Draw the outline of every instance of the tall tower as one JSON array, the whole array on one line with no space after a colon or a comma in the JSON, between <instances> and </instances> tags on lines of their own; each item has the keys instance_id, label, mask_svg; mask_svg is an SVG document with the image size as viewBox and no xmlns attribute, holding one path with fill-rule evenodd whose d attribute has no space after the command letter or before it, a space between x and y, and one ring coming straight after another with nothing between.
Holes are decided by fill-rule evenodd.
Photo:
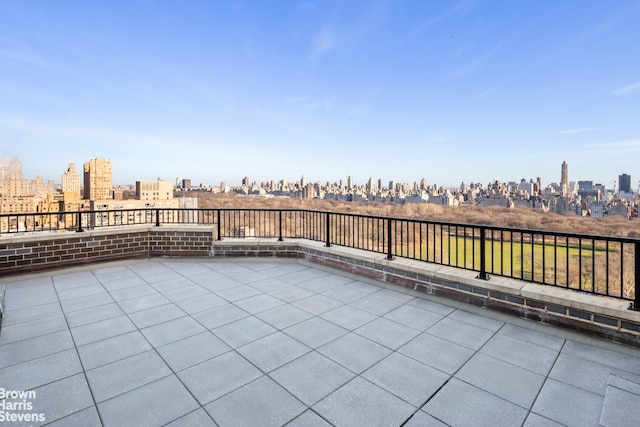
<instances>
[{"instance_id":1,"label":"tall tower","mask_svg":"<svg viewBox=\"0 0 640 427\"><path fill-rule=\"evenodd\" d=\"M621 174L623 175L619 175L619 186L618 184L619 190L617 191L622 192L631 193L631 176L627 174Z\"/></svg>"},{"instance_id":2,"label":"tall tower","mask_svg":"<svg viewBox=\"0 0 640 427\"><path fill-rule=\"evenodd\" d=\"M67 170L63 173L62 178L62 188L63 192L72 192L80 197L80 177L79 173L76 168L74 162L71 162Z\"/></svg>"},{"instance_id":3,"label":"tall tower","mask_svg":"<svg viewBox=\"0 0 640 427\"><path fill-rule=\"evenodd\" d=\"M569 186L568 169L568 165L566 161L563 161L561 171L561 179L560 183L561 189L563 195L567 195L568 194Z\"/></svg>"},{"instance_id":4,"label":"tall tower","mask_svg":"<svg viewBox=\"0 0 640 427\"><path fill-rule=\"evenodd\" d=\"M96 158L84 163L84 193L83 198L89 200L98 200L111 199L112 197L113 186L112 179L112 166L111 161L100 158Z\"/></svg>"},{"instance_id":5,"label":"tall tower","mask_svg":"<svg viewBox=\"0 0 640 427\"><path fill-rule=\"evenodd\" d=\"M1 184L0 187L5 197L26 197L30 195L31 191L29 180L24 177L21 161L15 155L11 160L6 163L8 165L2 169L4 169L2 186Z\"/></svg>"}]
</instances>

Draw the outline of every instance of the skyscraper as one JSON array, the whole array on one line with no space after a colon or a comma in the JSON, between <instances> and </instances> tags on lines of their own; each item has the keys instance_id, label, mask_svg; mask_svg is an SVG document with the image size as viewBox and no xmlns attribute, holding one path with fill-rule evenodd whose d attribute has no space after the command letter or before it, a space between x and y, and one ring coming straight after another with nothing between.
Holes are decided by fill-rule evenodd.
<instances>
[{"instance_id":1,"label":"skyscraper","mask_svg":"<svg viewBox=\"0 0 640 427\"><path fill-rule=\"evenodd\" d=\"M631 193L631 176L625 173L626 174L619 175L618 182L619 192Z\"/></svg>"},{"instance_id":2,"label":"skyscraper","mask_svg":"<svg viewBox=\"0 0 640 427\"><path fill-rule=\"evenodd\" d=\"M72 192L80 197L80 188L81 190L80 181L80 177L79 173L76 168L74 162L71 162L67 170L63 173L62 178L62 188L63 192Z\"/></svg>"},{"instance_id":3,"label":"skyscraper","mask_svg":"<svg viewBox=\"0 0 640 427\"><path fill-rule=\"evenodd\" d=\"M96 158L84 163L84 191L83 198L89 200L103 200L112 198L113 185L112 180L112 166L111 161L100 158Z\"/></svg>"},{"instance_id":4,"label":"skyscraper","mask_svg":"<svg viewBox=\"0 0 640 427\"><path fill-rule=\"evenodd\" d=\"M563 196L568 194L569 186L568 169L568 165L566 161L563 161L561 171L561 178L560 185Z\"/></svg>"}]
</instances>

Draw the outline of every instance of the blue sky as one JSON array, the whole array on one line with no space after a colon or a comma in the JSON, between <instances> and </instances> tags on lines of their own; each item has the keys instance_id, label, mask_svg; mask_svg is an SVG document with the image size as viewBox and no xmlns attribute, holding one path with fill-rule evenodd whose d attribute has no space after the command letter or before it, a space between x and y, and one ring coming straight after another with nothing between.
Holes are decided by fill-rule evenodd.
<instances>
[{"instance_id":1,"label":"blue sky","mask_svg":"<svg viewBox=\"0 0 640 427\"><path fill-rule=\"evenodd\" d=\"M244 175L255 181L305 178L310 181L335 182L350 175L360 184L372 177L411 183L425 177L429 183L455 187L463 182L517 181L541 176L544 184L559 181L562 161L568 161L570 180L590 179L612 187L619 174L630 173L633 188L640 176L640 1L562 0L356 1L172 1L66 1L0 0L0 157L20 156L27 177L59 180L70 161L80 164L96 156L113 160L114 183L132 183L137 180L191 178L193 183L238 185Z\"/></svg>"}]
</instances>

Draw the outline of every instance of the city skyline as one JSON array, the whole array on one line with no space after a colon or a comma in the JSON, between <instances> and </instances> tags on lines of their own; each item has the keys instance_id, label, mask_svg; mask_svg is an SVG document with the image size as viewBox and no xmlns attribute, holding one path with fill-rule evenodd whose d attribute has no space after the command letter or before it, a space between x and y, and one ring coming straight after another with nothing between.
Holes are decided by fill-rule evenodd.
<instances>
[{"instance_id":1,"label":"city skyline","mask_svg":"<svg viewBox=\"0 0 640 427\"><path fill-rule=\"evenodd\" d=\"M538 183L539 178L543 188L553 185L558 186L562 192L566 192L569 183L576 185L581 182L589 182L615 192L622 190L629 189L628 193L635 193L640 194L640 180L632 182L632 176L626 173L620 173L610 186L592 179L570 179L569 165L566 161L562 162L559 174L559 179L545 182L539 177L501 180L497 179L487 182L472 180L468 182L461 182L457 185L446 186L436 182L431 182L424 177L414 179L410 181L401 181L391 178L387 179L371 176L367 179L362 181L355 180L352 175L336 178L327 177L314 180L308 179L304 174L298 177L285 177L260 180L253 179L247 176L237 177L230 180L224 178L219 182L194 182L189 176L172 178L163 176L159 176L151 180L146 180L137 178L130 182L116 182L112 177L112 160L98 157L84 163L84 174L82 179L78 178L83 184L87 179L87 165L98 161L108 163L109 187L134 186L137 181L163 181L172 182L176 188L182 188L184 182L188 182L191 188L214 188L223 183L227 186L236 188L269 183L277 183L281 181L291 183L298 183L303 187L307 184L340 184L347 188L371 186L377 188L391 189L391 182L395 185L427 187L433 186L455 190L459 189L461 185L467 186L471 184L490 187L497 182L504 184L526 182ZM29 169L18 155L6 156L0 156L0 164L7 163L14 159L20 162L23 175L26 180L30 181L40 178L44 181L49 181L64 188L66 179L70 171L77 173L74 160L69 162L67 168L62 171L59 178L46 177L39 173L33 176L29 176L23 171ZM76 185L80 188L80 181ZM634 188L634 183L638 184Z\"/></svg>"},{"instance_id":2,"label":"city skyline","mask_svg":"<svg viewBox=\"0 0 640 427\"><path fill-rule=\"evenodd\" d=\"M570 181L593 180L611 189L621 173L640 177L636 159L640 149L640 75L635 43L640 31L634 24L640 15L640 1L622 1L611 4L593 1L509 3L492 1L430 2L189 2L185 5L119 2L76 4L7 1L0 4L0 96L0 157L18 156L24 163L25 176L59 180L68 163L99 157L112 160L114 184L132 183L138 180L189 178L194 183L238 185L244 175L256 182L304 177L310 182L345 179L364 184L370 178L410 183L426 177L428 183L457 188L461 183L541 179L545 184L560 181L559 163L568 162Z\"/></svg>"}]
</instances>

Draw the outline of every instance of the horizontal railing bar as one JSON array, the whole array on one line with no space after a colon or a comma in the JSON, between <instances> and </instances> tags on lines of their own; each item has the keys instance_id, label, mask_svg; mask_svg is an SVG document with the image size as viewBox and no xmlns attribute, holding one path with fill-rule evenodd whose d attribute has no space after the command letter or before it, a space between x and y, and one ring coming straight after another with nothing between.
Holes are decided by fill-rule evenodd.
<instances>
[{"instance_id":1,"label":"horizontal railing bar","mask_svg":"<svg viewBox=\"0 0 640 427\"><path fill-rule=\"evenodd\" d=\"M138 225L159 226L163 224L192 224L217 226L217 240L224 237L301 238L324 242L326 246L336 245L385 254L390 260L396 257L406 258L478 272L480 277L488 280L489 274L633 301L636 309L640 302L640 278L639 263L640 239L634 238L495 226L482 224L463 224L415 218L407 218L307 209L285 208L180 208L147 207L122 209L0 214L0 234L41 233L52 231L80 231L112 227L126 227Z\"/></svg>"}]
</instances>

